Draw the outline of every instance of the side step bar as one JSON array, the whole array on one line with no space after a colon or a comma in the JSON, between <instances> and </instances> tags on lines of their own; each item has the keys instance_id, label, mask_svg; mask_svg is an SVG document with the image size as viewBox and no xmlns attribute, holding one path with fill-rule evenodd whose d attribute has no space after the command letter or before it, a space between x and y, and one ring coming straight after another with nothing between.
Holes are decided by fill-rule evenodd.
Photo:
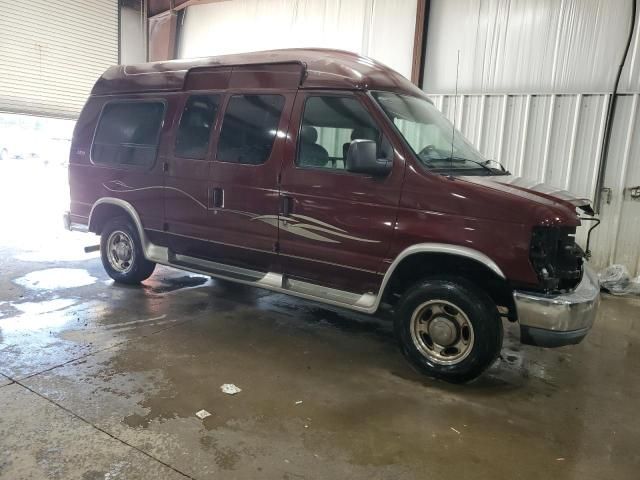
<instances>
[{"instance_id":1,"label":"side step bar","mask_svg":"<svg viewBox=\"0 0 640 480\"><path fill-rule=\"evenodd\" d=\"M291 294L303 298L367 313L374 313L376 296L370 293L359 294L317 285L303 281L291 279L279 273L269 272L261 272L211 261L167 251L166 260L149 258L159 263L223 279L267 289L278 292Z\"/></svg>"},{"instance_id":2,"label":"side step bar","mask_svg":"<svg viewBox=\"0 0 640 480\"><path fill-rule=\"evenodd\" d=\"M170 264L183 268L196 268L205 271L211 275L223 277L239 281L255 283L260 283L265 277L264 273L239 267L231 266L215 262L179 254L169 251L168 257ZM281 286L281 280L273 279L277 281L271 285L275 286Z\"/></svg>"}]
</instances>

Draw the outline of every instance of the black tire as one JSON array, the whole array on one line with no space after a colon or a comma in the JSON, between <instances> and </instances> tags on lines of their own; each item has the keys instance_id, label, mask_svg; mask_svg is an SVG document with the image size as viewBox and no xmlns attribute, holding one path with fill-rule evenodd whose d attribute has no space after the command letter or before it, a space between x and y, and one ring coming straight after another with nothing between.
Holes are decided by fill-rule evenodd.
<instances>
[{"instance_id":1,"label":"black tire","mask_svg":"<svg viewBox=\"0 0 640 480\"><path fill-rule=\"evenodd\" d=\"M102 231L100 245L102 264L108 275L116 282L130 285L137 284L150 277L154 270L156 264L146 259L144 255L140 239L137 230L127 217L116 217L106 223ZM117 242L118 246L113 248L113 242ZM110 255L109 250L109 243L112 247ZM118 256L118 252L123 254Z\"/></svg>"},{"instance_id":2,"label":"black tire","mask_svg":"<svg viewBox=\"0 0 640 480\"><path fill-rule=\"evenodd\" d=\"M450 277L452 278L428 278L410 288L401 299L395 316L394 327L402 352L411 363L426 375L454 383L463 383L477 378L494 362L501 350L503 337L502 323L496 305L486 293L464 278ZM434 342L434 338L440 339L441 343ZM448 346L450 342L456 342L454 346Z\"/></svg>"}]
</instances>

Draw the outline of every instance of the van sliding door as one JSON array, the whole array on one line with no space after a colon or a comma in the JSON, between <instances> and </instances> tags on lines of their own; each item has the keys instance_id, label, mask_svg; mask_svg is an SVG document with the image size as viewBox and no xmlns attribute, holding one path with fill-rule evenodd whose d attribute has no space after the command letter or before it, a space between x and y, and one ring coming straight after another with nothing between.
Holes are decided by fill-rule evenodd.
<instances>
[{"instance_id":1,"label":"van sliding door","mask_svg":"<svg viewBox=\"0 0 640 480\"><path fill-rule=\"evenodd\" d=\"M290 91L271 92L243 90L229 93L218 141L216 158L211 171L211 207L208 214L208 224L211 230L213 243L210 252L211 258L217 262L266 273L279 270L277 250L278 224L277 220L279 203L278 189L278 175L282 161L283 149L295 93Z\"/></svg>"},{"instance_id":2,"label":"van sliding door","mask_svg":"<svg viewBox=\"0 0 640 480\"><path fill-rule=\"evenodd\" d=\"M165 161L165 225L169 247L173 252L198 257L205 257L210 248L209 240L212 235L208 221L209 202L208 197L210 184L209 179L211 164L213 131L224 94L215 92L196 92L185 98L173 147L173 155L169 155Z\"/></svg>"}]
</instances>

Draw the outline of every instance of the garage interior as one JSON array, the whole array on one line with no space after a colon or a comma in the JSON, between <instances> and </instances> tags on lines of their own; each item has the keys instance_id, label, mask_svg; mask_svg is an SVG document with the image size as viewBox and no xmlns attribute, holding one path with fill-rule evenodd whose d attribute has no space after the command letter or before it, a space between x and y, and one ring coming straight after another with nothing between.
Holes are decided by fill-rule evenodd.
<instances>
[{"instance_id":1,"label":"garage interior","mask_svg":"<svg viewBox=\"0 0 640 480\"><path fill-rule=\"evenodd\" d=\"M640 395L640 290L631 291L640 281L640 14L632 0L55 0L6 3L0 14L0 217L0 479L412 478L637 479L640 468L638 402ZM414 372L397 347L389 311L370 316L161 266L140 286L117 285L104 272L98 251L84 251L100 241L96 236L65 230L60 217L69 208L68 159L74 125L96 79L110 66L293 47L336 48L380 60L418 85L483 155L501 163L514 174L557 186L592 200L600 224L590 236L591 264L599 273L616 264L627 271L629 294L603 293L595 327L581 344L552 350L520 345L518 326L505 322L504 346L498 359L480 379L456 386ZM220 391L223 384L234 384L242 390L233 396ZM589 223L578 231L579 244L586 246Z\"/></svg>"}]
</instances>

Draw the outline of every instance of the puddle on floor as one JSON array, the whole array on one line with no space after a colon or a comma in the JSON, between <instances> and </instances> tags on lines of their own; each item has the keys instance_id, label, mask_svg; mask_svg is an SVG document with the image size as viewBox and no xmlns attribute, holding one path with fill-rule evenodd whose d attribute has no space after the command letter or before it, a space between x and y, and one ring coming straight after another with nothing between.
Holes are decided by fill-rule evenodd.
<instances>
[{"instance_id":1,"label":"puddle on floor","mask_svg":"<svg viewBox=\"0 0 640 480\"><path fill-rule=\"evenodd\" d=\"M35 315L23 314L2 319L0 322L0 326L4 332L9 333L32 331L38 330L57 329L71 321L70 316L63 311L54 311Z\"/></svg>"},{"instance_id":2,"label":"puddle on floor","mask_svg":"<svg viewBox=\"0 0 640 480\"><path fill-rule=\"evenodd\" d=\"M100 257L100 253L98 252L85 253L82 247L73 248L63 252L58 248L48 250L42 249L25 252L14 256L18 260L28 262L57 262L66 261L70 262L87 260Z\"/></svg>"},{"instance_id":3,"label":"puddle on floor","mask_svg":"<svg viewBox=\"0 0 640 480\"><path fill-rule=\"evenodd\" d=\"M108 303L100 301L91 301L83 303L77 303L77 299L55 299L50 301L36 302L10 303L11 307L19 312L0 319L0 330L6 333L19 334L36 331L41 331L50 335L56 333L65 326L73 327L77 325L82 325L86 326L89 321L94 322L96 318L100 318L108 310Z\"/></svg>"},{"instance_id":4,"label":"puddle on floor","mask_svg":"<svg viewBox=\"0 0 640 480\"><path fill-rule=\"evenodd\" d=\"M64 299L60 298L47 301L35 302L11 303L11 306L20 311L26 314L39 314L51 312L64 309L76 303L75 299Z\"/></svg>"},{"instance_id":5,"label":"puddle on floor","mask_svg":"<svg viewBox=\"0 0 640 480\"><path fill-rule=\"evenodd\" d=\"M14 280L15 283L29 289L46 290L51 290L80 287L95 283L98 280L83 269L57 268L50 269L35 271L31 272L24 276Z\"/></svg>"}]
</instances>

